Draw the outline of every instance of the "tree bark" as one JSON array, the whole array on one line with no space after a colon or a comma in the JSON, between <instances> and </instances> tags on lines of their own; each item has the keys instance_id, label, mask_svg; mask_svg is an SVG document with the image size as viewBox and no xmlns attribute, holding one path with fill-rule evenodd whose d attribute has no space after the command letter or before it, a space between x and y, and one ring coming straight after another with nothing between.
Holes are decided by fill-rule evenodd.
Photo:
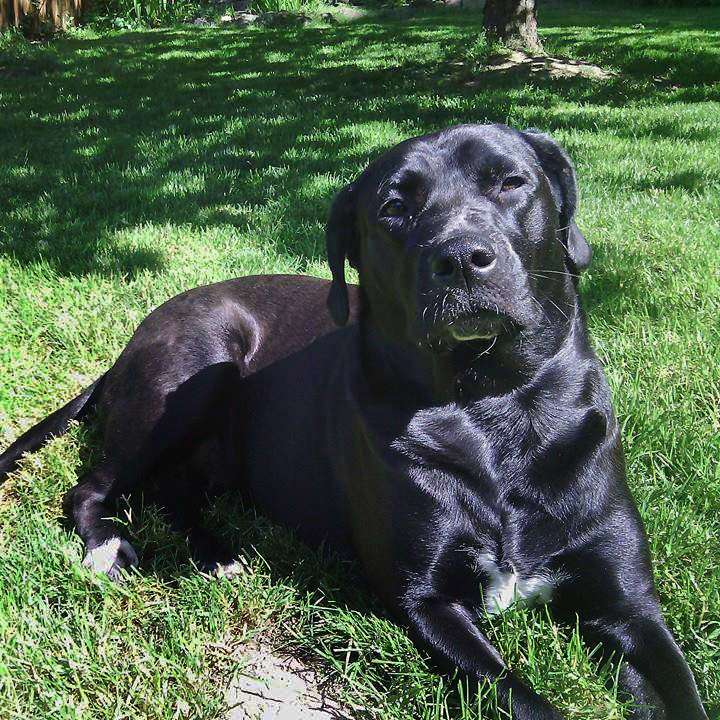
<instances>
[{"instance_id":1,"label":"tree bark","mask_svg":"<svg viewBox=\"0 0 720 720\"><path fill-rule=\"evenodd\" d=\"M0 30L9 27L15 27L22 28L24 32L30 35L37 35L49 31L62 30L66 28L71 18L78 19L87 5L87 0L0 0Z\"/></svg>"},{"instance_id":2,"label":"tree bark","mask_svg":"<svg viewBox=\"0 0 720 720\"><path fill-rule=\"evenodd\" d=\"M542 47L537 31L536 0L486 0L484 11L484 27L488 39L502 42L510 47L535 51L541 51Z\"/></svg>"}]
</instances>

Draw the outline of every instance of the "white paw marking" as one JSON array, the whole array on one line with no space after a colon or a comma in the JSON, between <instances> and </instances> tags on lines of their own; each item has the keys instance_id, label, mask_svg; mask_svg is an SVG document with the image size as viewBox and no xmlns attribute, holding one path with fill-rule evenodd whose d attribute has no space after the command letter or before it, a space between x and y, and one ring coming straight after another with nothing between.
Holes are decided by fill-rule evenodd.
<instances>
[{"instance_id":1,"label":"white paw marking","mask_svg":"<svg viewBox=\"0 0 720 720\"><path fill-rule=\"evenodd\" d=\"M138 557L131 545L125 540L121 538L115 537L108 540L101 545L88 551L83 561L83 565L98 573L109 574L122 568L138 564ZM124 558L120 557L123 553Z\"/></svg>"},{"instance_id":2,"label":"white paw marking","mask_svg":"<svg viewBox=\"0 0 720 720\"><path fill-rule=\"evenodd\" d=\"M540 574L524 577L520 575L513 569L509 571L500 569L492 553L483 552L475 556L478 568L482 570L490 579L483 588L483 596L486 612L490 614L500 613L517 601L527 604L546 603L551 601L555 583L554 579L547 574Z\"/></svg>"},{"instance_id":3,"label":"white paw marking","mask_svg":"<svg viewBox=\"0 0 720 720\"><path fill-rule=\"evenodd\" d=\"M217 577L234 578L248 571L247 563L243 558L239 558L227 563L217 563L211 574Z\"/></svg>"}]
</instances>

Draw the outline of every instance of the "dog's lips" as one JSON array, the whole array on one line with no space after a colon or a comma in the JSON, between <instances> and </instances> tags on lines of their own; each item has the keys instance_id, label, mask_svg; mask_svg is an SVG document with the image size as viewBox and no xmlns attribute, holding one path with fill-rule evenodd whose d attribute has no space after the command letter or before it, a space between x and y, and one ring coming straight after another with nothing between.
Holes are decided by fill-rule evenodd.
<instances>
[{"instance_id":1,"label":"dog's lips","mask_svg":"<svg viewBox=\"0 0 720 720\"><path fill-rule=\"evenodd\" d=\"M481 310L470 316L462 317L450 322L447 327L448 334L457 342L466 342L476 340L492 340L509 331L507 317L491 311Z\"/></svg>"},{"instance_id":2,"label":"dog's lips","mask_svg":"<svg viewBox=\"0 0 720 720\"><path fill-rule=\"evenodd\" d=\"M465 323L460 326L451 326L448 333L456 340L461 342L475 340L489 340L497 337L501 333L500 329L494 328L479 328Z\"/></svg>"}]
</instances>

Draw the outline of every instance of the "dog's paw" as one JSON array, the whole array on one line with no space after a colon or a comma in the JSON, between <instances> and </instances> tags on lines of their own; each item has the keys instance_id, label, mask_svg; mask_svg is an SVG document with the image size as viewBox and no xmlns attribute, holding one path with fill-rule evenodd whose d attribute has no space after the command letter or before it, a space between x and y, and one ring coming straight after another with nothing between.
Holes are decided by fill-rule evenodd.
<instances>
[{"instance_id":1,"label":"dog's paw","mask_svg":"<svg viewBox=\"0 0 720 720\"><path fill-rule=\"evenodd\" d=\"M248 572L249 568L247 562L244 558L240 557L229 561L221 561L206 565L202 570L208 574L217 578L225 578L232 579Z\"/></svg>"},{"instance_id":2,"label":"dog's paw","mask_svg":"<svg viewBox=\"0 0 720 720\"><path fill-rule=\"evenodd\" d=\"M111 580L118 581L122 579L122 571L138 565L138 557L132 546L128 541L118 537L114 537L107 540L102 544L89 550L83 561L84 566L98 573L107 575Z\"/></svg>"}]
</instances>

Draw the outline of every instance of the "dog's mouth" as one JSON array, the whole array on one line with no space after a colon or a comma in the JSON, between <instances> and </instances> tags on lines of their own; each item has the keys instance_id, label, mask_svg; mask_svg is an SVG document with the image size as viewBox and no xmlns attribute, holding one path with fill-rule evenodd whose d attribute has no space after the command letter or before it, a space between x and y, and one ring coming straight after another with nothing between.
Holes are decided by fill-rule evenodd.
<instances>
[{"instance_id":1,"label":"dog's mouth","mask_svg":"<svg viewBox=\"0 0 720 720\"><path fill-rule=\"evenodd\" d=\"M499 293L486 292L472 296L468 293L440 293L431 297L417 314L417 339L419 345L423 345L432 350L443 352L462 345L475 343L499 347L524 332L535 323L535 318L528 310L533 306L522 301L521 297L505 298Z\"/></svg>"},{"instance_id":2,"label":"dog's mouth","mask_svg":"<svg viewBox=\"0 0 720 720\"><path fill-rule=\"evenodd\" d=\"M518 325L509 316L487 310L479 310L469 315L465 315L449 320L446 326L446 334L456 342L470 342L474 340L496 340L500 337L514 333Z\"/></svg>"},{"instance_id":3,"label":"dog's mouth","mask_svg":"<svg viewBox=\"0 0 720 720\"><path fill-rule=\"evenodd\" d=\"M514 330L514 324L508 317L482 309L470 316L459 317L455 320L450 320L447 325L447 333L455 342L467 342L477 340L493 340Z\"/></svg>"},{"instance_id":4,"label":"dog's mouth","mask_svg":"<svg viewBox=\"0 0 720 720\"><path fill-rule=\"evenodd\" d=\"M447 350L460 344L476 342L495 345L504 339L514 335L520 330L520 325L516 319L498 309L491 309L479 308L472 311L459 312L444 317L426 327L425 342L429 347L439 350Z\"/></svg>"}]
</instances>

